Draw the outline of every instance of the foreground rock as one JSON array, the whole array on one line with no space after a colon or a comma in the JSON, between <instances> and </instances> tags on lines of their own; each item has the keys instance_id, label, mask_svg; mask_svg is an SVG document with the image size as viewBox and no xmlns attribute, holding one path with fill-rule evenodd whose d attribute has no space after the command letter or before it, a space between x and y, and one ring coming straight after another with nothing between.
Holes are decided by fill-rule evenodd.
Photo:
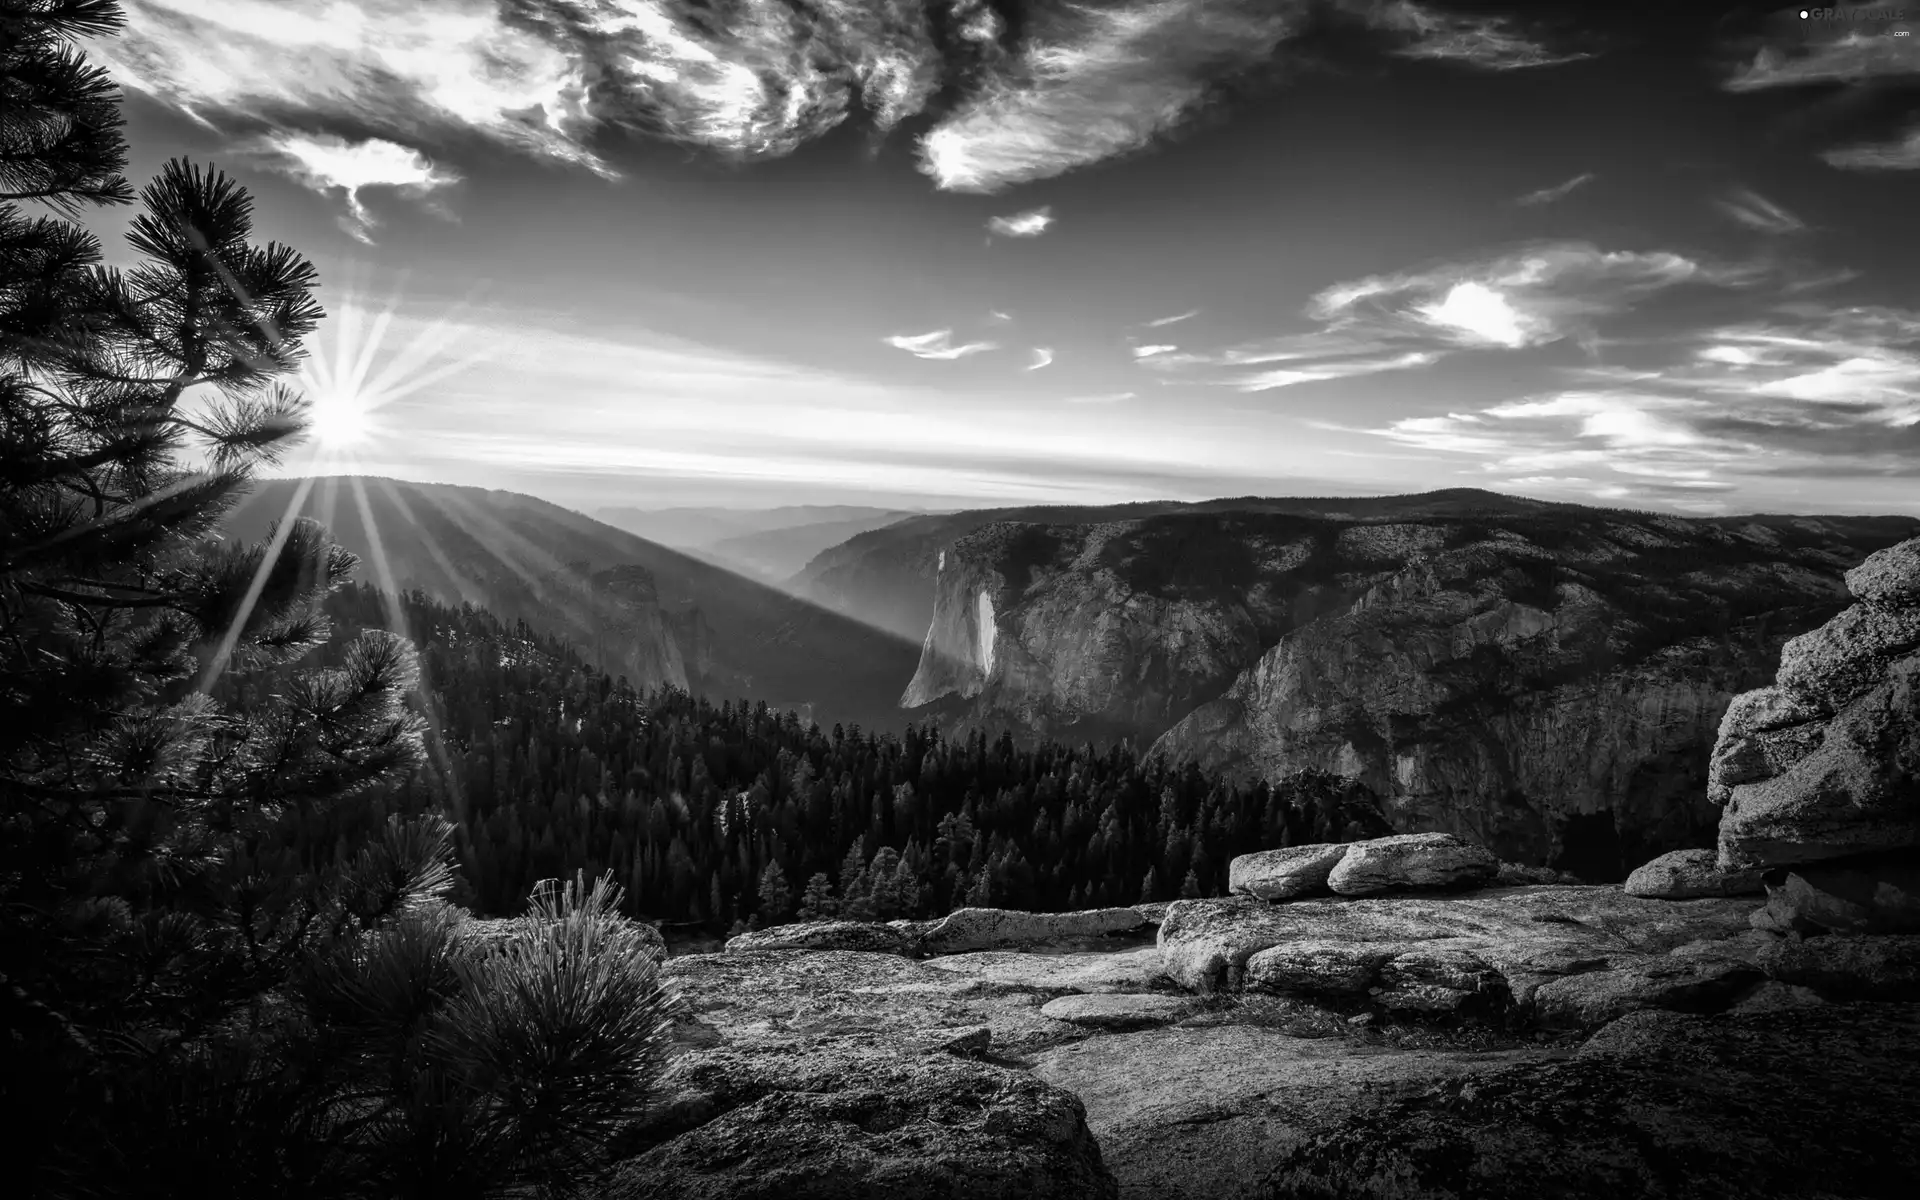
<instances>
[{"instance_id":1,"label":"foreground rock","mask_svg":"<svg viewBox=\"0 0 1920 1200\"><path fill-rule=\"evenodd\" d=\"M805 1048L789 1045L745 1050L726 1048L691 1053L675 1061L667 1081L675 1096L656 1121L636 1135L655 1144L618 1165L597 1192L603 1200L1040 1200L1106 1200L1118 1194L1077 1096L1025 1073L943 1055L916 1057L851 1046Z\"/></svg>"},{"instance_id":2,"label":"foreground rock","mask_svg":"<svg viewBox=\"0 0 1920 1200\"><path fill-rule=\"evenodd\" d=\"M1875 553L1845 577L1856 603L1822 626L1785 643L1774 687L1738 696L1725 714L1710 762L1709 798L1725 805L1719 826L1719 863L1725 869L1797 865L1920 847L1920 599L1920 538Z\"/></svg>"},{"instance_id":3,"label":"foreground rock","mask_svg":"<svg viewBox=\"0 0 1920 1200\"><path fill-rule=\"evenodd\" d=\"M1718 852L1712 849L1688 849L1669 852L1639 867L1628 878L1623 889L1631 896L1665 899L1693 899L1706 897L1758 895L1764 891L1760 870L1721 871L1718 866Z\"/></svg>"},{"instance_id":4,"label":"foreground rock","mask_svg":"<svg viewBox=\"0 0 1920 1200\"><path fill-rule=\"evenodd\" d=\"M1450 834L1437 832L1391 836L1353 843L1332 869L1326 882L1334 893L1349 896L1369 896L1397 890L1462 888L1476 886L1494 879L1501 863L1493 853Z\"/></svg>"},{"instance_id":5,"label":"foreground rock","mask_svg":"<svg viewBox=\"0 0 1920 1200\"><path fill-rule=\"evenodd\" d=\"M994 983L1045 992L1122 993L1175 989L1163 968L1158 947L1152 945L1129 950L1039 954L1017 951L982 951L928 958L926 966Z\"/></svg>"},{"instance_id":6,"label":"foreground rock","mask_svg":"<svg viewBox=\"0 0 1920 1200\"><path fill-rule=\"evenodd\" d=\"M1433 1084L1408 1097L1348 1091L1340 1116L1280 1156L1257 1195L1328 1200L1526 1200L1548 1195L1576 1200L1656 1196L1676 1200L1734 1197L1904 1197L1920 1172L1920 1142L1911 1135L1920 1119L1920 1005L1845 1005L1790 1009L1713 1019L1647 1011L1623 1018L1590 1040L1570 1060L1521 1063Z\"/></svg>"}]
</instances>

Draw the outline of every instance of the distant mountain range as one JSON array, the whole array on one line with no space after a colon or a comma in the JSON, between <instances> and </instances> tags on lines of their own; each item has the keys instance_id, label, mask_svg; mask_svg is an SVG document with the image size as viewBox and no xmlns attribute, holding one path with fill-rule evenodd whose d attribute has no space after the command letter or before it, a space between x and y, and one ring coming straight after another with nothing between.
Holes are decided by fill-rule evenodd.
<instances>
[{"instance_id":1,"label":"distant mountain range","mask_svg":"<svg viewBox=\"0 0 1920 1200\"><path fill-rule=\"evenodd\" d=\"M858 534L922 514L916 511L854 506L799 505L757 510L722 508L678 507L651 510L628 507L608 507L597 510L599 520L642 537L772 581L787 580L818 554Z\"/></svg>"},{"instance_id":2,"label":"distant mountain range","mask_svg":"<svg viewBox=\"0 0 1920 1200\"><path fill-rule=\"evenodd\" d=\"M642 686L670 683L718 698L745 698L794 709L825 724L850 721L869 727L898 728L907 718L897 705L900 689L913 672L918 640L896 637L693 555L641 538L560 506L517 493L340 475L313 480L297 512L324 522L339 542L362 557L360 580L403 590L417 589L450 603L469 602L573 641L589 660ZM243 539L261 538L273 522L287 515L302 480L264 480L225 518L224 532Z\"/></svg>"}]
</instances>

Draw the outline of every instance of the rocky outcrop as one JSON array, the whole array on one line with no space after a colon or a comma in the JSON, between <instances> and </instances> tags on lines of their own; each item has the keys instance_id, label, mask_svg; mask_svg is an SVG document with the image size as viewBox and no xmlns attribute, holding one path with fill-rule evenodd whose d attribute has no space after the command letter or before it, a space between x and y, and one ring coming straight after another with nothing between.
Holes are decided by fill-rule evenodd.
<instances>
[{"instance_id":1,"label":"rocky outcrop","mask_svg":"<svg viewBox=\"0 0 1920 1200\"><path fill-rule=\"evenodd\" d=\"M1768 874L1768 905L1754 920L1757 927L1784 932L1920 933L1920 852L1905 852L1779 869Z\"/></svg>"},{"instance_id":2,"label":"rocky outcrop","mask_svg":"<svg viewBox=\"0 0 1920 1200\"><path fill-rule=\"evenodd\" d=\"M1335 1200L1525 1200L1548 1195L1578 1200L1655 1196L1686 1200L1739 1196L1893 1197L1920 1173L1920 1143L1911 1136L1920 1101L1920 1005L1791 1009L1709 1020L1666 1012L1638 1012L1605 1029L1568 1060L1521 1063L1432 1083L1409 1096L1348 1091L1326 1123L1284 1153L1262 1179L1261 1195Z\"/></svg>"},{"instance_id":3,"label":"rocky outcrop","mask_svg":"<svg viewBox=\"0 0 1920 1200\"><path fill-rule=\"evenodd\" d=\"M1726 806L1719 827L1720 862L1724 867L1789 866L1920 847L1920 599L1920 538L1877 552L1845 576L1856 603L1826 624L1786 643L1774 685L1738 699L1726 714L1712 758L1710 797Z\"/></svg>"},{"instance_id":4,"label":"rocky outcrop","mask_svg":"<svg viewBox=\"0 0 1920 1200\"><path fill-rule=\"evenodd\" d=\"M1690 849L1670 852L1642 865L1630 874L1623 888L1629 896L1666 899L1690 899L1714 896L1756 895L1762 893L1761 870L1720 871L1717 851L1712 849Z\"/></svg>"}]
</instances>

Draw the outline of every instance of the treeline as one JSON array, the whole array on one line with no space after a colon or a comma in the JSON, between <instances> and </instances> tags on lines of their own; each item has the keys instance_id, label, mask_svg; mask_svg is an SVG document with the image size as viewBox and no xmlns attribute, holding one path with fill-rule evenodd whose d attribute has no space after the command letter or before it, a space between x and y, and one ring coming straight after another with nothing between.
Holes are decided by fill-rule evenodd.
<instances>
[{"instance_id":1,"label":"treeline","mask_svg":"<svg viewBox=\"0 0 1920 1200\"><path fill-rule=\"evenodd\" d=\"M511 915L540 879L612 872L635 916L723 929L833 914L882 919L935 916L965 904L1058 910L1225 894L1230 858L1256 849L1390 833L1364 786L1316 772L1247 787L1143 755L1125 742L1101 749L1048 742L1026 748L976 731L958 739L910 726L898 736L836 726L827 731L760 704L712 703L673 689L643 694L589 667L569 646L470 606L452 608L416 592L397 599L363 585L340 590L327 601L336 636L316 657L321 666L363 628L390 628L414 640L421 659L420 703L428 720L429 766L357 805L286 818L278 851L311 866L344 852L393 814L440 808L452 819L465 880L456 897L480 913ZM260 699L241 690L229 697L244 706ZM274 686L268 675L248 682L250 691Z\"/></svg>"}]
</instances>

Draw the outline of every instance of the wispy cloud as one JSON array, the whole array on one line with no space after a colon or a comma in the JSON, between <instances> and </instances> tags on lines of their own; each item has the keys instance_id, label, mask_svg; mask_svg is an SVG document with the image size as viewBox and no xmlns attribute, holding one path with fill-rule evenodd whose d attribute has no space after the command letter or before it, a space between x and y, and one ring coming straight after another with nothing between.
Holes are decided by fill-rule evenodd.
<instances>
[{"instance_id":1,"label":"wispy cloud","mask_svg":"<svg viewBox=\"0 0 1920 1200\"><path fill-rule=\"evenodd\" d=\"M1125 392L1097 394L1065 398L1064 403L1076 405L1097 405L1112 404L1136 398L1137 392Z\"/></svg>"},{"instance_id":2,"label":"wispy cloud","mask_svg":"<svg viewBox=\"0 0 1920 1200\"><path fill-rule=\"evenodd\" d=\"M1040 236L1053 224L1050 205L1006 216L997 216L989 219L986 226L992 233L1002 236L1018 238L1028 238Z\"/></svg>"},{"instance_id":3,"label":"wispy cloud","mask_svg":"<svg viewBox=\"0 0 1920 1200\"><path fill-rule=\"evenodd\" d=\"M1242 391L1255 392L1302 384L1432 365L1444 356L1438 351L1413 351L1387 358L1328 360L1311 365L1260 372L1225 381Z\"/></svg>"},{"instance_id":4,"label":"wispy cloud","mask_svg":"<svg viewBox=\"0 0 1920 1200\"><path fill-rule=\"evenodd\" d=\"M1146 327L1157 328L1185 321L1199 315L1201 309L1193 309L1178 314L1154 319L1145 322Z\"/></svg>"},{"instance_id":5,"label":"wispy cloud","mask_svg":"<svg viewBox=\"0 0 1920 1200\"><path fill-rule=\"evenodd\" d=\"M951 360L997 348L997 343L986 341L973 342L956 345L952 343L952 332L949 328L918 335L895 335L882 338L886 343L926 359Z\"/></svg>"},{"instance_id":6,"label":"wispy cloud","mask_svg":"<svg viewBox=\"0 0 1920 1200\"><path fill-rule=\"evenodd\" d=\"M1535 206L1549 204L1565 197L1596 178L1595 173L1587 172L1575 176L1557 185L1529 192L1517 198L1515 203L1522 206Z\"/></svg>"},{"instance_id":7,"label":"wispy cloud","mask_svg":"<svg viewBox=\"0 0 1920 1200\"><path fill-rule=\"evenodd\" d=\"M408 197L418 198L459 181L459 174L449 169L435 166L425 155L409 147L374 138L353 142L334 135L281 132L264 135L251 149L267 165L324 194L337 190L343 191L349 214L341 221L344 229L358 240L372 244L371 229L378 223L361 200L360 190L371 187L393 188Z\"/></svg>"},{"instance_id":8,"label":"wispy cloud","mask_svg":"<svg viewBox=\"0 0 1920 1200\"><path fill-rule=\"evenodd\" d=\"M1034 359L1025 369L1029 371L1041 369L1051 364L1054 360L1054 352L1048 347L1033 347L1032 352Z\"/></svg>"},{"instance_id":9,"label":"wispy cloud","mask_svg":"<svg viewBox=\"0 0 1920 1200\"><path fill-rule=\"evenodd\" d=\"M1603 251L1584 243L1551 243L1525 249L1487 261L1444 266L1424 271L1376 276L1324 289L1312 302L1313 315L1335 327L1371 330L1383 334L1423 332L1460 346L1518 349L1580 334L1598 318L1614 313L1659 291L1688 283L1736 288L1765 278L1758 268L1736 265L1709 265L1672 252Z\"/></svg>"},{"instance_id":10,"label":"wispy cloud","mask_svg":"<svg viewBox=\"0 0 1920 1200\"><path fill-rule=\"evenodd\" d=\"M1858 144L1826 151L1822 156L1829 165L1846 170L1920 170L1920 124L1916 124L1904 137L1892 141Z\"/></svg>"},{"instance_id":11,"label":"wispy cloud","mask_svg":"<svg viewBox=\"0 0 1920 1200\"><path fill-rule=\"evenodd\" d=\"M1725 82L1726 89L1735 92L1824 83L1855 83L1883 77L1920 73L1920 36L1892 37L1893 27L1885 20L1828 20L1792 24L1793 38L1785 45L1779 39L1760 46ZM1849 10L1876 8L1886 13L1888 6L1849 4L1837 6Z\"/></svg>"},{"instance_id":12,"label":"wispy cloud","mask_svg":"<svg viewBox=\"0 0 1920 1200\"><path fill-rule=\"evenodd\" d=\"M1370 432L1401 445L1480 460L1484 470L1549 490L1568 490L1598 499L1699 497L1734 490L1743 477L1771 475L1823 476L1850 469L1862 477L1920 474L1920 312L1886 308L1785 307L1765 321L1710 328L1683 339L1683 356L1654 370L1578 369L1596 385L1545 393L1466 412L1404 418Z\"/></svg>"},{"instance_id":13,"label":"wispy cloud","mask_svg":"<svg viewBox=\"0 0 1920 1200\"><path fill-rule=\"evenodd\" d=\"M1779 235L1801 231L1806 228L1804 222L1780 206L1749 189L1735 189L1731 197L1716 201L1717 206L1732 219L1749 228L1765 233Z\"/></svg>"},{"instance_id":14,"label":"wispy cloud","mask_svg":"<svg viewBox=\"0 0 1920 1200\"><path fill-rule=\"evenodd\" d=\"M1146 359L1154 356L1172 353L1178 349L1177 345L1167 344L1136 345L1132 349L1132 354L1137 359Z\"/></svg>"},{"instance_id":15,"label":"wispy cloud","mask_svg":"<svg viewBox=\"0 0 1920 1200\"><path fill-rule=\"evenodd\" d=\"M1363 6L1370 22L1379 28L1409 35L1414 39L1394 53L1407 58L1452 60L1489 70L1512 70L1556 65L1593 57L1585 51L1559 52L1526 35L1507 18L1447 13L1407 0L1377 0Z\"/></svg>"}]
</instances>

